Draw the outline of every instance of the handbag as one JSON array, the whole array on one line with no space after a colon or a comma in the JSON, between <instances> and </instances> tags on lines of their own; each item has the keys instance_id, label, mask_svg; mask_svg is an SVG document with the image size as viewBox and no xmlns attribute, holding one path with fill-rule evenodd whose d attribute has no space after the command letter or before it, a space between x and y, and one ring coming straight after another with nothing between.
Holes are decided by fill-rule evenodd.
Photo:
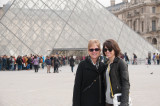
<instances>
[{"instance_id":1,"label":"handbag","mask_svg":"<svg viewBox=\"0 0 160 106\"><path fill-rule=\"evenodd\" d=\"M123 94L119 93L116 93L118 94L114 94L113 101L113 106L120 106L121 100L121 95ZM129 97L129 104L128 102L129 106L132 106L132 103L130 95Z\"/></svg>"},{"instance_id":2,"label":"handbag","mask_svg":"<svg viewBox=\"0 0 160 106\"><path fill-rule=\"evenodd\" d=\"M110 84L112 97L113 99L113 106L120 106L121 102L121 99L122 93L113 94L113 92L111 83L110 76L109 78ZM128 102L129 105L127 106L132 106L132 101L130 95L129 97L129 104ZM108 66L109 69L108 70L110 71L110 65L108 65L109 67Z\"/></svg>"}]
</instances>

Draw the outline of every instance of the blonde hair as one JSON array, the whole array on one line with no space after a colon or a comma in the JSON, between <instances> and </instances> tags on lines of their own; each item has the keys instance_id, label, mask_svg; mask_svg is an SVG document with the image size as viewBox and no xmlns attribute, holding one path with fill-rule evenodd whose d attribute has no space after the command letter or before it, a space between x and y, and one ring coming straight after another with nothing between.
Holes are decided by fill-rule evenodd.
<instances>
[{"instance_id":1,"label":"blonde hair","mask_svg":"<svg viewBox=\"0 0 160 106\"><path fill-rule=\"evenodd\" d=\"M101 50L100 45L100 41L96 39L91 39L90 41L89 39L88 47L88 51L92 45L95 44L97 45L100 50Z\"/></svg>"}]
</instances>

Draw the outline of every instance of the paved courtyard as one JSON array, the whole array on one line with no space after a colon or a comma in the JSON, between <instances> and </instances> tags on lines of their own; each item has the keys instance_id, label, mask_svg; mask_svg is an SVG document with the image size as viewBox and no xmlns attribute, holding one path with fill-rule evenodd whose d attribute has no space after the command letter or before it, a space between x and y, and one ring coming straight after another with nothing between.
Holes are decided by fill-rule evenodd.
<instances>
[{"instance_id":1,"label":"paved courtyard","mask_svg":"<svg viewBox=\"0 0 160 106\"><path fill-rule=\"evenodd\" d=\"M36 72L35 74L33 70L27 71L0 71L0 106L72 106L72 96L73 92L74 78L75 78L74 73L71 72L69 66L65 66L60 68L60 73L53 73L53 69L52 68L52 73L47 74L47 73L46 69L42 70L41 68L37 74ZM131 87L130 94L132 98L133 104L133 106L160 106L160 99L159 101L160 95L160 64L159 66L155 65L150 66L144 65L129 65L129 71ZM76 70L76 66L74 70L75 72Z\"/></svg>"}]
</instances>

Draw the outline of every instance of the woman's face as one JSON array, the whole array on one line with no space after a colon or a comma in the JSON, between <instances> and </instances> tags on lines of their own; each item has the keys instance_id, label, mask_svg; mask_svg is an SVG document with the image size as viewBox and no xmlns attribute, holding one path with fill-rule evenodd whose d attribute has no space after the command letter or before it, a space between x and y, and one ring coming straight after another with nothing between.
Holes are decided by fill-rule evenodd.
<instances>
[{"instance_id":1,"label":"woman's face","mask_svg":"<svg viewBox=\"0 0 160 106\"><path fill-rule=\"evenodd\" d=\"M107 58L111 59L111 58L115 57L115 51L113 49L109 49L105 46L104 52L105 50L105 56L106 54Z\"/></svg>"},{"instance_id":2,"label":"woman's face","mask_svg":"<svg viewBox=\"0 0 160 106\"><path fill-rule=\"evenodd\" d=\"M92 44L89 49L88 52L92 60L93 59L97 59L100 55L100 50L96 44Z\"/></svg>"}]
</instances>

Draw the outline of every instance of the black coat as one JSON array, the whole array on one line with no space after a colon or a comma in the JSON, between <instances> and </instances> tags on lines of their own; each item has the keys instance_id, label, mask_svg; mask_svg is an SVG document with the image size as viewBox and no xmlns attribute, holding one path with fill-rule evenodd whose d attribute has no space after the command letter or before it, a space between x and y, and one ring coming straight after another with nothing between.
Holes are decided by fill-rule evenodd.
<instances>
[{"instance_id":1,"label":"black coat","mask_svg":"<svg viewBox=\"0 0 160 106\"><path fill-rule=\"evenodd\" d=\"M119 106L128 106L129 96L130 83L129 82L128 66L127 65L123 60L118 57L116 57L110 67L110 75L109 73L110 77L112 86L113 94L120 93L122 93L121 101L121 105ZM106 87L106 83L104 83L105 85ZM105 73L104 76L106 75ZM106 79L105 80L106 82Z\"/></svg>"},{"instance_id":2,"label":"black coat","mask_svg":"<svg viewBox=\"0 0 160 106\"><path fill-rule=\"evenodd\" d=\"M83 61L81 61L78 67L75 79L75 82L73 96L73 106L105 106L105 89L104 84L103 75L105 71L105 68L103 63L101 62L99 63L99 67L98 69L92 64L90 59L87 58ZM91 87L84 91L84 89L90 85L95 80L96 80L92 85Z\"/></svg>"},{"instance_id":3,"label":"black coat","mask_svg":"<svg viewBox=\"0 0 160 106\"><path fill-rule=\"evenodd\" d=\"M22 58L17 58L16 62L18 65L22 65L23 61Z\"/></svg>"},{"instance_id":4,"label":"black coat","mask_svg":"<svg viewBox=\"0 0 160 106\"><path fill-rule=\"evenodd\" d=\"M74 59L72 56L70 60L69 59L70 63L70 66L73 67L74 65L75 60Z\"/></svg>"}]
</instances>

